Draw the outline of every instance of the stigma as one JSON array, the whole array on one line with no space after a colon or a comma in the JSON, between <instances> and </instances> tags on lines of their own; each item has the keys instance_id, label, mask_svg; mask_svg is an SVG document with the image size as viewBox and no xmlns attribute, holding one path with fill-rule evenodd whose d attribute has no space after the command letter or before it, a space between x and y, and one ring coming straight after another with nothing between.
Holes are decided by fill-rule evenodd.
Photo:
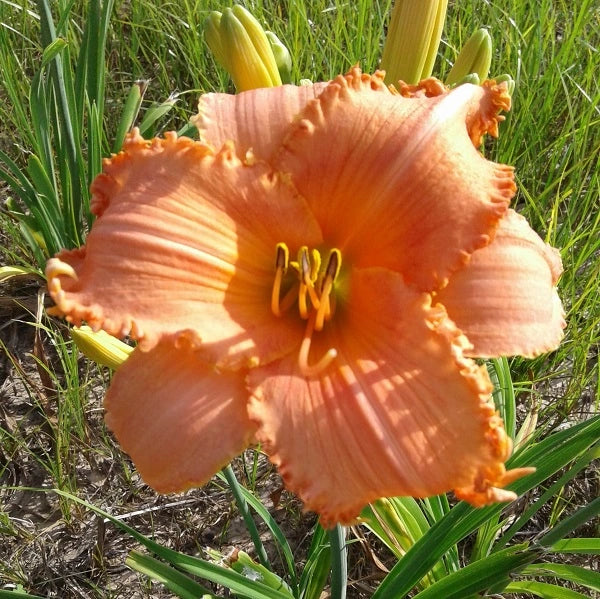
<instances>
[{"instance_id":1,"label":"stigma","mask_svg":"<svg viewBox=\"0 0 600 599\"><path fill-rule=\"evenodd\" d=\"M298 313L301 319L307 320L306 330L301 344L298 359L299 367L303 375L309 377L318 375L330 365L337 355L337 351L331 347L315 365L309 365L308 356L313 333L322 330L326 322L331 319L335 311L335 295L333 289L341 267L341 252L336 247L330 250L326 261L322 262L320 251L303 246L298 251L297 260L291 261L288 247L283 243L278 243L276 247L275 266L275 274L271 296L271 309L274 315L278 317L288 311L297 303Z\"/></svg>"}]
</instances>

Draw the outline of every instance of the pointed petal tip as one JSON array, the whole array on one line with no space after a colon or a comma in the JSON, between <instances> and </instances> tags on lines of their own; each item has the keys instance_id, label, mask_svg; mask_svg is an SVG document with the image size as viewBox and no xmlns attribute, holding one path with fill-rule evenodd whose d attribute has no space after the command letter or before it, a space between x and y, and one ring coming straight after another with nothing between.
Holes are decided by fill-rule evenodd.
<instances>
[{"instance_id":1,"label":"pointed petal tip","mask_svg":"<svg viewBox=\"0 0 600 599\"><path fill-rule=\"evenodd\" d=\"M48 260L45 271L46 277L50 281L56 286L58 282L57 276L65 276L75 280L78 279L76 272L72 266L56 257Z\"/></svg>"},{"instance_id":2,"label":"pointed petal tip","mask_svg":"<svg viewBox=\"0 0 600 599\"><path fill-rule=\"evenodd\" d=\"M464 84L457 88L451 89L433 76L416 84L408 84L402 81L398 82L397 86L390 86L391 92L408 98L425 97L430 98L459 91L465 96L470 108L467 119L467 125L469 136L474 146L478 148L482 144L483 136L487 133L494 137L498 137L498 124L506 118L499 112L511 110L511 98L507 82L497 83L493 80L487 80L482 85Z\"/></svg>"},{"instance_id":3,"label":"pointed petal tip","mask_svg":"<svg viewBox=\"0 0 600 599\"><path fill-rule=\"evenodd\" d=\"M499 134L499 123L506 119L500 112L503 111L508 112L511 107L511 98L506 81L498 84L493 80L487 80L479 87L483 93L477 110L471 113L471 117L468 122L468 128L470 137L475 147L479 147L483 140L483 136L487 133L493 137L497 138Z\"/></svg>"},{"instance_id":4,"label":"pointed petal tip","mask_svg":"<svg viewBox=\"0 0 600 599\"><path fill-rule=\"evenodd\" d=\"M472 486L459 488L454 490L454 494L459 500L463 500L475 507L484 507L498 502L503 503L511 502L517 499L518 495L514 492L503 488L501 488L527 475L534 473L536 469L531 467L513 469L506 471L494 480L488 479L489 471L483 474L476 480Z\"/></svg>"}]
</instances>

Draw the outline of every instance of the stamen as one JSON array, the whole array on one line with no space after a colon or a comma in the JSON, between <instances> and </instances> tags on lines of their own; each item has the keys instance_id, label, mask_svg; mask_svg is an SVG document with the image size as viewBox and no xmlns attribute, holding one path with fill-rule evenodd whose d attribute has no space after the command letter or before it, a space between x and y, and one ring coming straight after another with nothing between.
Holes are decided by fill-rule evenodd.
<instances>
[{"instance_id":1,"label":"stamen","mask_svg":"<svg viewBox=\"0 0 600 599\"><path fill-rule=\"evenodd\" d=\"M320 306L320 301L316 291L313 283L309 281L306 285L306 286L313 308L318 310Z\"/></svg>"},{"instance_id":2,"label":"stamen","mask_svg":"<svg viewBox=\"0 0 600 599\"><path fill-rule=\"evenodd\" d=\"M323 330L324 322L330 319L335 309L335 296L331 294L336 279L339 273L341 265L341 252L335 248L330 251L326 268L321 272L321 253L316 249L309 250L307 246L303 246L298 250L297 261L290 261L288 247L283 243L277 243L276 248L275 273L271 297L271 308L273 313L279 317L297 301L300 317L306 320L312 317L311 332ZM289 269L295 271L298 281L290 287L286 285L287 290L283 298L281 297L284 278Z\"/></svg>"},{"instance_id":3,"label":"stamen","mask_svg":"<svg viewBox=\"0 0 600 599\"><path fill-rule=\"evenodd\" d=\"M331 311L330 296L333 285L341 267L341 252L334 248L330 253L324 277L323 285L320 298L320 304L317 310L315 322L315 330L321 331L323 327L325 319L331 317Z\"/></svg>"},{"instance_id":4,"label":"stamen","mask_svg":"<svg viewBox=\"0 0 600 599\"><path fill-rule=\"evenodd\" d=\"M298 293L298 302L299 312L302 319L308 319L308 309L306 299L307 287L305 283L301 281L299 286Z\"/></svg>"},{"instance_id":5,"label":"stamen","mask_svg":"<svg viewBox=\"0 0 600 599\"><path fill-rule=\"evenodd\" d=\"M315 321L315 330L320 331L323 327L325 318L329 305L329 296L333 286L333 280L328 276L326 276L320 300L320 305L317 311Z\"/></svg>"},{"instance_id":6,"label":"stamen","mask_svg":"<svg viewBox=\"0 0 600 599\"><path fill-rule=\"evenodd\" d=\"M282 313L280 305L280 296L282 279L287 269L289 261L289 251L287 247L284 243L278 243L276 246L276 261L275 265L276 269L275 277L272 290L271 303L272 312L277 316L281 316Z\"/></svg>"},{"instance_id":7,"label":"stamen","mask_svg":"<svg viewBox=\"0 0 600 599\"><path fill-rule=\"evenodd\" d=\"M327 265L325 272L325 276L331 277L334 281L338 275L341 268L341 253L339 249L333 248L330 252Z\"/></svg>"},{"instance_id":8,"label":"stamen","mask_svg":"<svg viewBox=\"0 0 600 599\"><path fill-rule=\"evenodd\" d=\"M280 312L283 313L287 311L295 302L298 295L299 289L299 284L295 283L287 292L284 296L280 303Z\"/></svg>"},{"instance_id":9,"label":"stamen","mask_svg":"<svg viewBox=\"0 0 600 599\"><path fill-rule=\"evenodd\" d=\"M272 290L271 303L271 309L275 316L281 316L280 303L280 292L281 284L283 276L283 269L277 268L274 281Z\"/></svg>"},{"instance_id":10,"label":"stamen","mask_svg":"<svg viewBox=\"0 0 600 599\"><path fill-rule=\"evenodd\" d=\"M306 299L307 292L314 310L319 308L319 299L314 286L314 282L317 278L320 267L320 254L315 249L309 254L307 246L302 246L299 251L298 256L298 261L300 268L300 285L298 293L298 300L300 316L304 319L308 318L309 311Z\"/></svg>"},{"instance_id":11,"label":"stamen","mask_svg":"<svg viewBox=\"0 0 600 599\"><path fill-rule=\"evenodd\" d=\"M298 365L303 376L308 377L316 376L322 373L332 362L337 356L337 352L334 348L330 348L320 360L312 366L308 364L308 357L312 339L312 335L315 329L315 315L314 311L308 322L300 348L298 359Z\"/></svg>"}]
</instances>

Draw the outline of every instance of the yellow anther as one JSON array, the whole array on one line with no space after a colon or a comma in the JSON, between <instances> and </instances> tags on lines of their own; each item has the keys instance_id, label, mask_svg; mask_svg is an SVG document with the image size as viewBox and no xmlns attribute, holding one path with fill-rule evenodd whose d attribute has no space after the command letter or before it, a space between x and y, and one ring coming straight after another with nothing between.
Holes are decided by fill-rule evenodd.
<instances>
[{"instance_id":1,"label":"yellow anther","mask_svg":"<svg viewBox=\"0 0 600 599\"><path fill-rule=\"evenodd\" d=\"M316 376L322 373L332 362L337 356L337 352L334 348L330 348L320 360L315 365L308 365L308 357L312 339L312 335L315 329L315 313L313 312L308 322L301 345L298 357L298 363L301 374L306 377Z\"/></svg>"},{"instance_id":2,"label":"yellow anther","mask_svg":"<svg viewBox=\"0 0 600 599\"><path fill-rule=\"evenodd\" d=\"M276 268L275 277L272 289L271 302L271 307L272 311L276 316L280 316L282 312L280 304L281 283L288 266L289 260L289 251L287 247L284 243L278 243L276 246L276 260L275 264Z\"/></svg>"},{"instance_id":3,"label":"yellow anther","mask_svg":"<svg viewBox=\"0 0 600 599\"><path fill-rule=\"evenodd\" d=\"M341 252L337 248L333 248L330 252L325 272L325 277L331 277L334 282L337 277L341 267Z\"/></svg>"},{"instance_id":4,"label":"yellow anther","mask_svg":"<svg viewBox=\"0 0 600 599\"><path fill-rule=\"evenodd\" d=\"M319 251L315 249L311 249L311 262L310 279L313 283L317 280L321 266L321 256Z\"/></svg>"},{"instance_id":5,"label":"yellow anther","mask_svg":"<svg viewBox=\"0 0 600 599\"><path fill-rule=\"evenodd\" d=\"M287 270L289 262L289 250L286 244L282 243L276 243L276 268L281 268L285 271Z\"/></svg>"}]
</instances>

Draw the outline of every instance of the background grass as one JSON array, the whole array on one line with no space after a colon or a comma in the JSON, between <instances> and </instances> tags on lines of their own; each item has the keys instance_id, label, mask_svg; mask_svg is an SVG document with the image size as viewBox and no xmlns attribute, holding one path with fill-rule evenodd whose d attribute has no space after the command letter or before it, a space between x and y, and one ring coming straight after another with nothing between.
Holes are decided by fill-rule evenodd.
<instances>
[{"instance_id":1,"label":"background grass","mask_svg":"<svg viewBox=\"0 0 600 599\"><path fill-rule=\"evenodd\" d=\"M519 419L535 411L539 416L538 436L599 411L600 401L598 351L600 343L600 181L598 172L600 107L600 0L563 1L559 0L466 0L450 2L443 41L434 72L443 79L461 46L475 29L488 26L495 44L491 74L511 73L516 82L512 111L501 127L500 140L486 143L487 156L515 166L519 190L513 204L548 242L561 249L565 272L558 286L567 311L568 329L559 350L532 361L515 359L510 363L520 405ZM108 156L116 134L124 104L133 83L140 78L148 82L138 122L152 106L172 107L156 124L155 130L180 129L194 112L199 94L216 90L234 92L228 77L211 59L201 37L202 23L210 10L222 8L223 2L180 0L162 2L134 0L115 2L106 38L106 82L102 87L104 116L92 129L93 113L84 111L75 139L89 180L100 156L89 157L92 146ZM110 457L117 462L123 484L130 484L131 474L105 434L90 425L90 410L100 410L89 396L101 397L107 375L82 366L70 349L63 325L36 317L37 305L21 301L20 307L0 308L6 322L33 321L52 359L46 365L39 352L33 359L14 352L6 333L11 330L0 321L6 372L16 372L32 407L18 418L30 418L31 427L0 426L0 443L4 481L10 468L34 458L52 485L74 493L81 484L81 456L94 463ZM377 68L391 2L358 0L354 2L257 0L242 3L286 43L294 59L293 79L327 80L358 62L366 72ZM0 0L0 148L23 169L39 142L28 103L31 84L43 58L38 2ZM21 264L39 268L40 256L33 255L22 230L8 212L13 192L4 188L0 208L1 243L0 264ZM67 43L66 68L78 59L90 2L58 0L52 4L57 35ZM4 288L4 296L36 297L37 285L17 283ZM553 518L564 509L569 497L557 490ZM0 531L10 529L10 520L0 507ZM64 520L70 520L72 507L65 501L60 504ZM82 214L83 234L88 218Z\"/></svg>"}]
</instances>

